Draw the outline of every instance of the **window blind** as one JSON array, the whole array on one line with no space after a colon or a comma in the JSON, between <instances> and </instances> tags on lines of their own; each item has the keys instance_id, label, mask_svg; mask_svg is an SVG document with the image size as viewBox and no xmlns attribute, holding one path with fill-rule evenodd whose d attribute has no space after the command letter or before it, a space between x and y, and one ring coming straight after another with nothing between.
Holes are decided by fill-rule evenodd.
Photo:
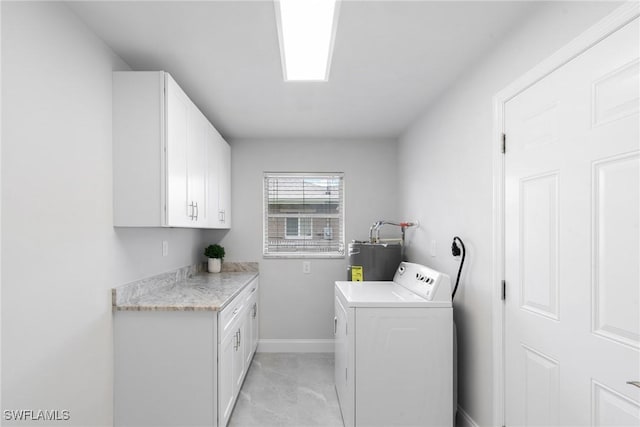
<instances>
[{"instance_id":1,"label":"window blind","mask_svg":"<svg viewBox=\"0 0 640 427\"><path fill-rule=\"evenodd\" d=\"M264 173L264 236L263 253L265 257L344 257L344 189L342 173Z\"/></svg>"}]
</instances>

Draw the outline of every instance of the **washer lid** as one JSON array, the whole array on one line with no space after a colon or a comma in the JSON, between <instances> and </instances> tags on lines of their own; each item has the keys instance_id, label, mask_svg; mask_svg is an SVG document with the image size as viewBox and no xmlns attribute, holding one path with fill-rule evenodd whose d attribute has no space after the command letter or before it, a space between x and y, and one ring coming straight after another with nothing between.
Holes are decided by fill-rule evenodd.
<instances>
[{"instance_id":1,"label":"washer lid","mask_svg":"<svg viewBox=\"0 0 640 427\"><path fill-rule=\"evenodd\" d=\"M349 307L403 307L407 308L414 307L451 307L451 303L443 301L430 301L417 295L406 288L392 281L379 282L371 281L358 282L342 281L336 281L336 290Z\"/></svg>"}]
</instances>

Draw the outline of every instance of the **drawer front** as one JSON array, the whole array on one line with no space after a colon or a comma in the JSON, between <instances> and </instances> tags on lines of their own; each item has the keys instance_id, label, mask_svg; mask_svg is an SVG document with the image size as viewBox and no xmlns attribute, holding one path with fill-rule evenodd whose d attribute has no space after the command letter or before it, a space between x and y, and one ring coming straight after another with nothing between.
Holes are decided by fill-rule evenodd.
<instances>
[{"instance_id":1,"label":"drawer front","mask_svg":"<svg viewBox=\"0 0 640 427\"><path fill-rule=\"evenodd\" d=\"M244 298L243 299L245 302L245 306L249 307L249 301L251 301L253 297L257 295L259 283L258 278L256 278L244 289L242 294Z\"/></svg>"},{"instance_id":2,"label":"drawer front","mask_svg":"<svg viewBox=\"0 0 640 427\"><path fill-rule=\"evenodd\" d=\"M242 294L232 300L232 301L225 309L220 312L219 317L219 326L220 330L219 337L220 340L224 340L227 334L232 331L232 327L244 312L245 299L242 298Z\"/></svg>"},{"instance_id":3,"label":"drawer front","mask_svg":"<svg viewBox=\"0 0 640 427\"><path fill-rule=\"evenodd\" d=\"M239 295L234 298L228 306L219 313L219 340L222 341L226 337L228 333L233 332L236 321L249 309L249 302L254 295L257 295L258 287L258 279L255 278L243 289Z\"/></svg>"}]
</instances>

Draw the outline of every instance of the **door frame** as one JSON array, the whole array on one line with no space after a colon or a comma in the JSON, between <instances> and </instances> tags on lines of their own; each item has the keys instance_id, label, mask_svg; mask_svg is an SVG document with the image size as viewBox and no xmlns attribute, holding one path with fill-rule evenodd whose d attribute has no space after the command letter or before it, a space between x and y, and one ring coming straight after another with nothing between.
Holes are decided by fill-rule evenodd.
<instances>
[{"instance_id":1,"label":"door frame","mask_svg":"<svg viewBox=\"0 0 640 427\"><path fill-rule=\"evenodd\" d=\"M502 136L505 129L504 117L505 105L511 99L635 19L640 16L640 2L636 0L627 2L618 8L503 89L493 96L493 119L492 142L493 176L493 220L492 259L493 298L492 313L493 335L493 422L494 426L505 426L505 306L501 298L502 292L502 281L505 277L505 210L504 177L505 169L504 156L502 152Z\"/></svg>"}]
</instances>

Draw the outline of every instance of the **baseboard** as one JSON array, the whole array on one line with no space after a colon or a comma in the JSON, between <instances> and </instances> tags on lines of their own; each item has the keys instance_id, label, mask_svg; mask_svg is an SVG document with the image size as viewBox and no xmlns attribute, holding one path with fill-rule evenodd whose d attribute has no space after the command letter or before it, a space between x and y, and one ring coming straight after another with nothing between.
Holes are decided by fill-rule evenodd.
<instances>
[{"instance_id":1,"label":"baseboard","mask_svg":"<svg viewBox=\"0 0 640 427\"><path fill-rule=\"evenodd\" d=\"M479 426L471 417L471 416L458 405L458 410L457 414L456 427L479 427Z\"/></svg>"},{"instance_id":2,"label":"baseboard","mask_svg":"<svg viewBox=\"0 0 640 427\"><path fill-rule=\"evenodd\" d=\"M260 339L258 345L257 352L268 353L330 353L334 352L334 339Z\"/></svg>"}]
</instances>

